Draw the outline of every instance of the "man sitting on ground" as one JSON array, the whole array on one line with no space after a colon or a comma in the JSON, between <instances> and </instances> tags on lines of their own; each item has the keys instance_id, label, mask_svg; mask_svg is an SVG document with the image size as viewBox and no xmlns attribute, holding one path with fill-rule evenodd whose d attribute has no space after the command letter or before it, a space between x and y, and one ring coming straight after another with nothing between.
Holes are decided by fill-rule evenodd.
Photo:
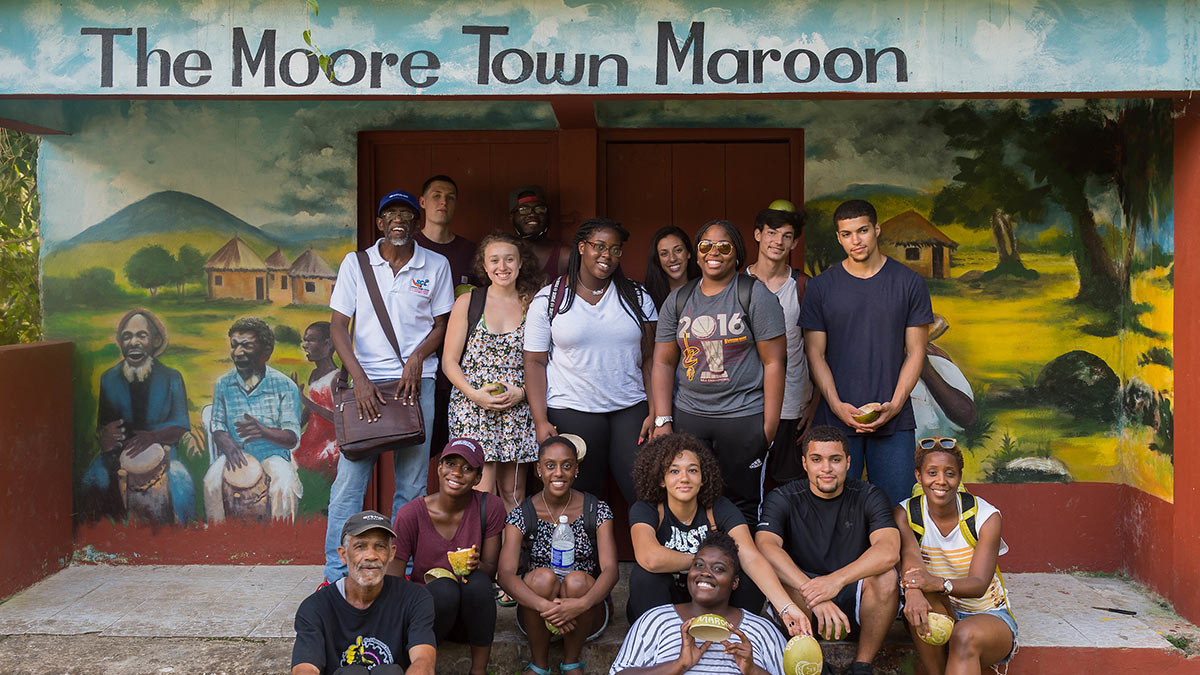
<instances>
[{"instance_id":1,"label":"man sitting on ground","mask_svg":"<svg viewBox=\"0 0 1200 675\"><path fill-rule=\"evenodd\" d=\"M365 511L349 517L342 529L338 553L348 570L347 576L318 590L302 602L295 617L296 640L292 658L292 675L404 675L434 675L436 656L433 601L427 590L411 582L384 573L395 555L394 534L386 517L374 511Z\"/></svg>"},{"instance_id":2,"label":"man sitting on ground","mask_svg":"<svg viewBox=\"0 0 1200 675\"><path fill-rule=\"evenodd\" d=\"M800 609L816 618L818 634L830 640L861 630L856 659L847 671L847 675L872 675L873 661L897 612L899 594L895 566L899 559L900 538L886 494L880 488L847 477L849 467L848 442L842 431L830 426L814 426L804 433L800 443L807 479L795 480L771 492L764 501L755 541L763 555L770 560L786 591Z\"/></svg>"}]
</instances>

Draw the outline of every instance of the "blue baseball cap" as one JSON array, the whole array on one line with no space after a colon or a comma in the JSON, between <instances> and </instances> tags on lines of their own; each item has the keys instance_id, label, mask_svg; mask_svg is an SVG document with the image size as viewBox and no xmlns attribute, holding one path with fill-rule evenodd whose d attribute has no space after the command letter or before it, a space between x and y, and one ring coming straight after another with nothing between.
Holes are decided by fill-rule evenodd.
<instances>
[{"instance_id":1,"label":"blue baseball cap","mask_svg":"<svg viewBox=\"0 0 1200 675\"><path fill-rule=\"evenodd\" d=\"M393 203L399 202L411 207L419 215L421 211L417 198L408 192L401 190L396 190L388 194L381 199L377 211L377 217L381 215L385 207Z\"/></svg>"}]
</instances>

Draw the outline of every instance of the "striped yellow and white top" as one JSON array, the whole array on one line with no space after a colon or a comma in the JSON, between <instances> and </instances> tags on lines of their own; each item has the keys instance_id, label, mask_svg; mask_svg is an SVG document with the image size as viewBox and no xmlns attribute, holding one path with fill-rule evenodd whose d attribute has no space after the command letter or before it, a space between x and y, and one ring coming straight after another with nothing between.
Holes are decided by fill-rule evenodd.
<instances>
[{"instance_id":1,"label":"striped yellow and white top","mask_svg":"<svg viewBox=\"0 0 1200 675\"><path fill-rule=\"evenodd\" d=\"M924 513L925 532L921 540L921 554L929 574L953 580L968 577L974 550L966 540L957 524L947 536L942 534L928 513L927 500L920 500ZM1009 608L1007 592L998 574L993 572L991 582L986 592L980 598L968 598L950 597L951 602L956 610L970 613ZM980 497L976 496L978 508L976 519L976 531L981 530L985 522L994 515L999 517L999 511ZM1004 555L1009 548L1002 540L998 555Z\"/></svg>"}]
</instances>

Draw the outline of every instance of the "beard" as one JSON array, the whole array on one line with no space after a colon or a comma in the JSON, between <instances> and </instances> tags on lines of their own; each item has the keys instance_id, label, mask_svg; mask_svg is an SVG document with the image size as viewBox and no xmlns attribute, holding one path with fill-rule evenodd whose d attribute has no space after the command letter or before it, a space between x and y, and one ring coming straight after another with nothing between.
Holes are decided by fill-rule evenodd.
<instances>
[{"instance_id":1,"label":"beard","mask_svg":"<svg viewBox=\"0 0 1200 675\"><path fill-rule=\"evenodd\" d=\"M387 238L388 243L395 247L404 247L411 241L411 237L409 234L402 237L389 235Z\"/></svg>"},{"instance_id":2,"label":"beard","mask_svg":"<svg viewBox=\"0 0 1200 675\"><path fill-rule=\"evenodd\" d=\"M148 357L141 365L132 365L126 361L122 361L122 373L127 382L144 382L149 375L154 361L152 357Z\"/></svg>"}]
</instances>

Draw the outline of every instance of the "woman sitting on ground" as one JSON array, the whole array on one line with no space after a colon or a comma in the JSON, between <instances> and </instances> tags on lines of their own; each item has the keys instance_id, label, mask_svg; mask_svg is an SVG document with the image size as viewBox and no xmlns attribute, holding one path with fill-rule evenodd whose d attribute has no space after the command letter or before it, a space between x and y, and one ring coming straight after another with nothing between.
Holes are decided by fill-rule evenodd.
<instances>
[{"instance_id":1,"label":"woman sitting on ground","mask_svg":"<svg viewBox=\"0 0 1200 675\"><path fill-rule=\"evenodd\" d=\"M731 605L730 597L739 584L739 547L727 533L712 530L705 538L694 556L686 578L690 601L655 607L644 614L632 625L610 670L610 675L678 675L690 671L710 673L740 673L744 675L781 675L784 641L779 631L767 620ZM707 642L700 644L687 633L694 619L703 614L717 614L730 624L732 636L718 644Z\"/></svg>"},{"instance_id":2,"label":"woman sitting on ground","mask_svg":"<svg viewBox=\"0 0 1200 675\"><path fill-rule=\"evenodd\" d=\"M996 561L1008 550L1001 536L1002 523L999 511L982 498L960 491L964 458L954 439L937 437L919 440L915 455L916 477L923 493L901 503L893 512L901 533L901 559L897 568L905 594L904 612L925 672L932 675L978 673L989 666L1006 664L1017 651L1017 629ZM956 620L947 646L934 646L918 638L930 633L929 613L942 613ZM970 519L972 506L976 511Z\"/></svg>"},{"instance_id":3,"label":"woman sitting on ground","mask_svg":"<svg viewBox=\"0 0 1200 675\"><path fill-rule=\"evenodd\" d=\"M498 497L473 489L481 480L484 455L482 447L473 439L457 438L450 441L441 454L437 468L440 490L436 493L409 502L397 512L393 526L396 533L396 555L388 570L391 575L403 576L410 557L413 565L411 581L425 586L434 600L434 631L438 644L448 639L470 644L472 658L471 675L486 675L495 629L497 611L492 586L496 573L505 514L503 503ZM466 575L459 574L448 554L473 548L465 562Z\"/></svg>"},{"instance_id":4,"label":"woman sitting on ground","mask_svg":"<svg viewBox=\"0 0 1200 675\"><path fill-rule=\"evenodd\" d=\"M551 629L562 634L565 663L560 663L560 672L582 675L585 664L579 659L584 642L605 628L609 607L605 601L618 580L617 557L610 506L588 494L571 489L579 472L579 451L573 440L560 436L551 436L540 444L536 473L544 486L543 490L527 499L508 516L498 575L498 584L519 603L518 618L527 634L532 658L522 672L549 675L549 648ZM552 534L561 516L565 516L574 534L574 569L560 578L551 566ZM520 568L523 557L528 560L525 570Z\"/></svg>"},{"instance_id":5,"label":"woman sitting on ground","mask_svg":"<svg viewBox=\"0 0 1200 675\"><path fill-rule=\"evenodd\" d=\"M655 306L660 308L669 293L687 282L700 276L700 270L693 254L690 237L678 226L671 225L658 229L652 238L648 256L645 274L645 286L654 301Z\"/></svg>"},{"instance_id":6,"label":"woman sitting on ground","mask_svg":"<svg viewBox=\"0 0 1200 675\"><path fill-rule=\"evenodd\" d=\"M710 450L690 434L674 433L654 438L640 451L634 471L639 500L630 509L631 532L636 563L631 572L627 616L631 624L652 607L690 601L685 579L701 541L712 531L724 532L733 538L739 551L739 565L751 579L742 579L730 601L733 605L756 613L762 609L764 591L792 634L810 633L809 621L803 613L795 609L767 560L760 555L753 541L752 534L741 513L728 498L721 495L722 483L717 461Z\"/></svg>"}]
</instances>

